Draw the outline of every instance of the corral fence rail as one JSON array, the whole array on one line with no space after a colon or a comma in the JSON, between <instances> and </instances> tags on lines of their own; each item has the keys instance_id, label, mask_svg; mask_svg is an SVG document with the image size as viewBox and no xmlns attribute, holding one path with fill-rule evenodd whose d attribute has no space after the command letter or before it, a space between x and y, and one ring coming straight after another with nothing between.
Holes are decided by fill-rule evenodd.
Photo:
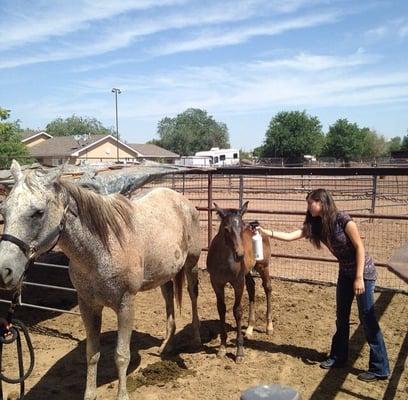
<instances>
[{"instance_id":1,"label":"corral fence rail","mask_svg":"<svg viewBox=\"0 0 408 400\"><path fill-rule=\"evenodd\" d=\"M214 201L221 207L239 207L249 199L249 209L245 216L247 220L257 219L262 225L275 230L289 231L302 226L306 208L305 199L307 193L315 188L323 187L331 191L339 209L347 211L356 221L364 240L367 251L372 255L378 267L378 279L377 286L381 289L394 291L408 294L408 285L387 269L388 261L395 250L408 241L408 168L393 167L341 168L285 168L263 167L226 167L210 170L194 170L168 175L148 184L139 190L160 186L165 186L181 192L189 198L200 212L201 238L203 254L200 260L200 267L205 269L206 251L218 227L218 219L214 214ZM288 243L271 239L272 249L271 271L274 278L299 282L326 284L332 284L336 281L337 273L336 259L326 250L316 250L305 240ZM24 282L25 286L58 291L76 292L71 286L51 285L46 282ZM77 312L44 305L38 305L21 301L23 306L58 312L76 313ZM62 271L56 273L66 273L67 266L40 262L36 266ZM0 302L9 302L3 297Z\"/></svg>"},{"instance_id":2,"label":"corral fence rail","mask_svg":"<svg viewBox=\"0 0 408 400\"><path fill-rule=\"evenodd\" d=\"M263 225L274 230L290 231L302 226L306 210L305 198L308 192L319 187L323 187L331 191L339 209L349 212L358 224L367 250L373 257L378 267L378 277L377 286L384 289L408 293L408 285L387 269L388 261L395 250L408 241L408 167L313 168L245 167L226 167L207 171L191 171L187 173L170 175L157 182L152 182L148 187L167 186L183 193L192 200L201 214L202 240L203 249L207 250L212 238L218 229L218 220L214 213L214 202L223 207L239 207L249 199L249 208L246 216L247 220L256 219ZM272 275L277 278L305 282L312 282L333 284L337 277L337 262L328 250L317 250L305 240L288 243L272 239ZM205 253L200 259L201 267L205 268Z\"/></svg>"}]
</instances>

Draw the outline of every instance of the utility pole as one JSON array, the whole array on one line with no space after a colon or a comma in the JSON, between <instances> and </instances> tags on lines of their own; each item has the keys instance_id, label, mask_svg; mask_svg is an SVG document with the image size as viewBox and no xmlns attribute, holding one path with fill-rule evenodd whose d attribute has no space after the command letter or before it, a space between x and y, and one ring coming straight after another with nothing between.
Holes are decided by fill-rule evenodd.
<instances>
[{"instance_id":1,"label":"utility pole","mask_svg":"<svg viewBox=\"0 0 408 400\"><path fill-rule=\"evenodd\" d=\"M121 90L117 88L113 88L111 92L115 94L115 104L116 128L116 136L117 144L116 142L117 152L117 162L119 162L119 142L118 123L118 107L117 98L118 94L121 94Z\"/></svg>"}]
</instances>

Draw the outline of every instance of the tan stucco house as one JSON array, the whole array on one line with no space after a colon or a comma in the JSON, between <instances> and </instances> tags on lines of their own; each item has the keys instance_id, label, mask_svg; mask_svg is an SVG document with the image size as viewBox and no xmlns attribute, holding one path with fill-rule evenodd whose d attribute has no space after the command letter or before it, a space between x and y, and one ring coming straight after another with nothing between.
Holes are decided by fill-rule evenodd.
<instances>
[{"instance_id":1,"label":"tan stucco house","mask_svg":"<svg viewBox=\"0 0 408 400\"><path fill-rule=\"evenodd\" d=\"M45 132L32 132L32 136L23 134L23 138L22 142L26 144L30 153L39 163L49 166L54 166L62 164L68 161L71 164L79 164L83 163L92 164L109 161L119 161L129 163L142 159L147 159L164 162L174 162L179 156L174 153L155 145L147 144L127 144L122 141L117 141L115 137L111 135L62 136L53 137Z\"/></svg>"},{"instance_id":2,"label":"tan stucco house","mask_svg":"<svg viewBox=\"0 0 408 400\"><path fill-rule=\"evenodd\" d=\"M25 131L20 134L22 138L22 143L24 143L27 147L31 147L41 143L53 137L44 131L40 131L36 132L32 131Z\"/></svg>"}]
</instances>

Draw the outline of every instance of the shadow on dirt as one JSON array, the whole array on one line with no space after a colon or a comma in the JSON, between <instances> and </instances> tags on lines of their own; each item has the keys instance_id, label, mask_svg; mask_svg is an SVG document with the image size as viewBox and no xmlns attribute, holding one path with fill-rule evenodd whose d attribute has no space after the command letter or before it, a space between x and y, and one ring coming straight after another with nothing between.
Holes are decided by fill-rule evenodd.
<instances>
[{"instance_id":1,"label":"shadow on dirt","mask_svg":"<svg viewBox=\"0 0 408 400\"><path fill-rule=\"evenodd\" d=\"M24 398L26 400L34 400L50 398L57 398L60 400L82 400L86 382L86 340L79 342L77 347L54 364L33 388L28 392ZM101 356L98 366L98 376L97 385L100 386L117 380L117 375L116 366L114 360L114 352L117 335L115 331L107 332L101 334ZM159 345L161 341L147 333L133 331L131 339L131 359L128 370L129 375L140 365L141 358L138 354L139 350L146 349Z\"/></svg>"}]
</instances>

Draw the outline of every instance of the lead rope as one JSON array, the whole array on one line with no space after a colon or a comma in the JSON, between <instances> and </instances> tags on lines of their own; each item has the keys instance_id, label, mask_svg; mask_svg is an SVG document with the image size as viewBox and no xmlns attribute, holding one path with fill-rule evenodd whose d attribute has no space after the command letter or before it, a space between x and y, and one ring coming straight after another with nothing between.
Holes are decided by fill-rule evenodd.
<instances>
[{"instance_id":1,"label":"lead rope","mask_svg":"<svg viewBox=\"0 0 408 400\"><path fill-rule=\"evenodd\" d=\"M17 305L18 305L21 291L21 285L20 288L14 292L5 322L7 323L0 326L0 400L4 400L2 382L6 382L10 384L20 384L20 394L18 398L20 400L24 399L25 385L25 381L32 372L35 360L34 351L27 327L20 321L16 319L13 319L14 312ZM3 374L3 369L2 365L3 357L3 345L9 345L16 343L17 356L18 360L19 378L11 378ZM29 353L30 364L26 372L24 371L24 367L22 343L22 336L24 337Z\"/></svg>"}]
</instances>

